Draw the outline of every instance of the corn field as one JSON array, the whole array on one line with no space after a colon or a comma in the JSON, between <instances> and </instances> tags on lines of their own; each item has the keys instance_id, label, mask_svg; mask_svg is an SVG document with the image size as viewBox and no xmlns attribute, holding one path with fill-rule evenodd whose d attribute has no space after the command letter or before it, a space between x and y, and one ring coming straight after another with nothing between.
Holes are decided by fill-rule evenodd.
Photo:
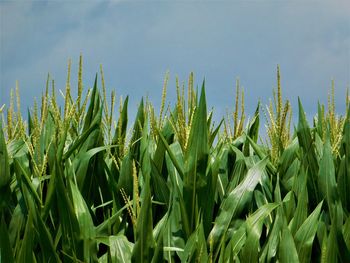
<instances>
[{"instance_id":1,"label":"corn field","mask_svg":"<svg viewBox=\"0 0 350 263\"><path fill-rule=\"evenodd\" d=\"M107 99L102 67L91 90L82 89L82 58L80 58L77 88L72 92L69 67L63 105L58 105L54 81L49 77L40 103L36 102L25 117L21 114L19 88L11 98L10 106L1 108L0 139L0 262L350 262L350 105L347 97L347 111L342 117L336 114L334 102L334 84L327 107L318 104L318 113L311 124L307 122L301 101L298 108L298 122L291 131L291 103L282 99L279 67L277 71L277 88L270 105L263 107L258 103L254 116L248 121L245 114L243 93L238 80L233 110L216 126L213 121L213 112L207 112L205 82L200 89L196 89L192 72L185 86L176 81L177 97L172 108L165 108L168 74L164 82L161 107L158 114L149 101L140 100L134 122L130 125L128 117L128 97L120 100L118 108L114 91ZM260 122L266 123L266 142L259 137Z\"/></svg>"}]
</instances>

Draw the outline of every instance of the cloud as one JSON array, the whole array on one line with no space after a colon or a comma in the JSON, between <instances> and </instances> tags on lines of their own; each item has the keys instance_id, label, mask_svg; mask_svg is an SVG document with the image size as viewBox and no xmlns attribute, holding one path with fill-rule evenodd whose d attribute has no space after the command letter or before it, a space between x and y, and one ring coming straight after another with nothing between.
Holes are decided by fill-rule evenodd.
<instances>
[{"instance_id":1,"label":"cloud","mask_svg":"<svg viewBox=\"0 0 350 263\"><path fill-rule=\"evenodd\" d=\"M284 92L296 106L296 95L303 97L305 109L316 109L314 93L324 101L331 78L334 77L340 88L337 92L337 100L341 101L346 86L349 82L349 57L350 21L348 15L350 8L348 1L331 1L248 2L132 2L122 1L104 2L84 1L63 3L48 1L47 2L11 3L0 4L2 24L1 29L1 82L2 94L1 103L7 102L9 88L19 79L29 106L33 96L39 97L48 71L52 73L61 89L65 83L67 58L72 57L75 73L77 66L77 59L81 51L84 56L84 64L85 86L90 86L100 63L104 64L107 86L116 88L119 95L130 95L132 100L130 105L135 105L142 95L148 95L157 106L160 101L161 87L165 71L169 68L171 75L169 94L171 101L175 95L174 81L176 73L185 82L189 71L195 71L198 85L206 76L208 103L215 107L217 112L224 113L226 107L232 107L235 78L239 76L245 88L248 112L253 112L259 97L266 103L275 85L276 63L281 64Z\"/></svg>"}]
</instances>

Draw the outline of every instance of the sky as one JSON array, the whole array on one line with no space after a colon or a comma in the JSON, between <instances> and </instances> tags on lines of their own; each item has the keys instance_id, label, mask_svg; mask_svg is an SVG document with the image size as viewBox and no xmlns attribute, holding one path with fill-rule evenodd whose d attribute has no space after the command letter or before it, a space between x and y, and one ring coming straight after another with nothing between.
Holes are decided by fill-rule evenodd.
<instances>
[{"instance_id":1,"label":"sky","mask_svg":"<svg viewBox=\"0 0 350 263\"><path fill-rule=\"evenodd\" d=\"M34 98L39 99L44 89L48 72L55 79L56 87L64 91L66 79L68 59L72 59L72 88L75 95L77 88L77 74L79 55L84 55L83 80L85 89L91 87L99 66L103 65L106 85L109 93L114 88L118 96L130 96L129 112L133 115L141 98L146 96L159 108L165 72L169 71L168 101L172 107L175 101L175 77L186 84L190 71L194 72L196 85L200 86L205 78L208 107L214 109L215 119L221 119L227 110L232 111L234 106L235 81L238 77L244 89L246 110L251 117L259 100L266 106L276 85L276 66L280 64L283 96L292 102L293 116L297 116L297 99L299 95L307 115L311 117L317 110L317 101L326 104L332 79L335 80L335 100L339 114L344 114L346 89L350 82L350 1L182 1L66 1L0 1L0 105L9 105L10 89L15 87L16 79L19 83L22 108L32 107Z\"/></svg>"}]
</instances>

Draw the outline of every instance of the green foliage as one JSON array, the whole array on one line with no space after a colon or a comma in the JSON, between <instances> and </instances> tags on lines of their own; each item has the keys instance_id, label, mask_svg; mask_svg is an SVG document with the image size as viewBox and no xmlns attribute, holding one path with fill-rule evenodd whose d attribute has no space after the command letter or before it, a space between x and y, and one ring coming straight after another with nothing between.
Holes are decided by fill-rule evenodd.
<instances>
[{"instance_id":1,"label":"green foliage","mask_svg":"<svg viewBox=\"0 0 350 263\"><path fill-rule=\"evenodd\" d=\"M289 102L282 103L279 68L277 95L275 99L275 111L271 105L268 111L270 122L268 129L269 147L258 144L260 117L258 104L253 118L243 127L245 119L243 94L239 119L239 86L237 82L236 105L233 115L233 129L227 119L216 126L212 123L212 112L208 113L204 81L200 91L195 91L193 73L189 76L187 99L177 80L177 100L172 110L165 109L168 74L164 83L159 117L155 117L153 105L141 99L130 134L128 131L128 97L120 101L119 115L114 114L115 92L111 94L110 108L107 100L102 67L101 72L101 86L97 75L92 89L84 92L82 82L82 58L79 60L77 99L72 93L69 62L64 108L60 108L56 100L54 82L48 77L46 89L39 106L36 102L33 109L28 111L28 125L20 113L20 101L17 88L17 112L15 112L13 98L7 112L7 119L0 121L0 262L259 262L350 262L350 201L348 192L350 188L350 107L347 103L347 116L336 117L334 103L330 101L328 113L320 104L312 127L307 121L299 99L299 119L295 134L290 135L289 122L291 111Z\"/></svg>"}]
</instances>

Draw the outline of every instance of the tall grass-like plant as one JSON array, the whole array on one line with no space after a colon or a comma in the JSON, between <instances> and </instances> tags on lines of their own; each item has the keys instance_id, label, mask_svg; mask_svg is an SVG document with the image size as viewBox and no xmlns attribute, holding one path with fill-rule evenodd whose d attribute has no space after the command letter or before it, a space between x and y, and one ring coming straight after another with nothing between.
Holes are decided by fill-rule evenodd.
<instances>
[{"instance_id":1,"label":"tall grass-like plant","mask_svg":"<svg viewBox=\"0 0 350 263\"><path fill-rule=\"evenodd\" d=\"M244 90L240 87L240 83L238 78L236 82L235 107L231 117L228 113L228 115L226 119L225 120L224 125L225 137L235 139L242 135L244 126L244 122L246 117L245 115L244 96ZM233 121L233 129L231 126L231 118Z\"/></svg>"},{"instance_id":2,"label":"tall grass-like plant","mask_svg":"<svg viewBox=\"0 0 350 263\"><path fill-rule=\"evenodd\" d=\"M329 134L329 139L331 144L332 150L335 155L338 154L340 146L345 118L346 117L337 115L335 101L335 84L333 79L331 85L331 90L328 96L327 111L324 105L318 105L318 115L315 117L314 124L317 128L319 134L323 141L326 141L327 137L327 131ZM348 95L347 93L345 102L347 109L349 106L348 99Z\"/></svg>"},{"instance_id":3,"label":"tall grass-like plant","mask_svg":"<svg viewBox=\"0 0 350 263\"><path fill-rule=\"evenodd\" d=\"M289 101L287 100L283 103L281 82L280 68L278 64L277 69L277 94L275 90L273 92L273 101L270 101L270 103L266 110L267 114L267 128L266 126L270 147L271 145L271 157L273 162L275 163L280 155L290 142L290 129L292 114L291 106Z\"/></svg>"},{"instance_id":4,"label":"tall grass-like plant","mask_svg":"<svg viewBox=\"0 0 350 263\"><path fill-rule=\"evenodd\" d=\"M282 99L279 66L277 70L277 93L267 111L269 146L259 144L259 104L252 119L244 124L245 119L243 96L237 83L232 127L227 120L213 126L212 112L208 112L204 81L199 91L194 89L194 74L190 74L186 93L185 85L176 80L177 96L172 108L167 108L166 94L169 76L167 72L163 87L161 107L157 115L150 101L140 101L134 122L130 123L128 115L128 97L120 101L119 109L115 112L115 91L108 100L102 67L91 89L84 90L82 57L79 58L77 95L73 91L70 74L71 63L69 62L63 105L59 105L54 81L50 75L40 101L35 101L26 118L21 115L19 89L16 89L16 111L13 91L9 106L1 107L0 136L0 262L350 262L350 199L348 193L350 186L350 109L348 101L345 117L337 117L334 102L334 84L327 113L321 105L312 127L306 120L302 104L299 99L299 118L295 135L289 131L291 111L289 102Z\"/></svg>"}]
</instances>

